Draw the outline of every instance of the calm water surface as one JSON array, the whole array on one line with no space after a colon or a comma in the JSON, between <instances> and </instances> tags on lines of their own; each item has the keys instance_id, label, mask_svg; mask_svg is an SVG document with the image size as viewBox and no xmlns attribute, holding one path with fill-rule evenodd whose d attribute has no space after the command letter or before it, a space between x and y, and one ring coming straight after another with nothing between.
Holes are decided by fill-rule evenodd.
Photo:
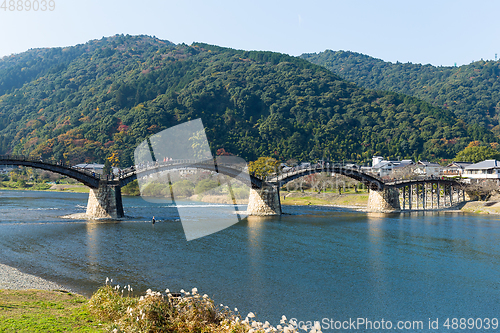
<instances>
[{"instance_id":1,"label":"calm water surface","mask_svg":"<svg viewBox=\"0 0 500 333\"><path fill-rule=\"evenodd\" d=\"M121 222L94 222L61 219L63 215L85 211L88 194L21 191L0 191L0 262L17 267L24 271L53 280L88 296L109 277L121 285L130 284L136 291L169 289L174 290L197 288L211 296L219 303L238 308L243 315L252 310L258 318L278 325L281 315L306 321L329 319L340 320L363 318L370 320L416 320L424 322L426 331L429 319L439 318L440 325L448 318L499 318L500 284L500 217L445 213L402 215L367 214L338 209L306 207L283 207L289 215L266 218L251 217L221 232L199 239L186 242L176 209L165 204L154 204L138 198L124 197L123 204L129 219ZM200 218L217 219L202 203L186 202ZM153 215L161 221L153 225L149 222ZM439 329L445 333L453 330Z\"/></svg>"}]
</instances>

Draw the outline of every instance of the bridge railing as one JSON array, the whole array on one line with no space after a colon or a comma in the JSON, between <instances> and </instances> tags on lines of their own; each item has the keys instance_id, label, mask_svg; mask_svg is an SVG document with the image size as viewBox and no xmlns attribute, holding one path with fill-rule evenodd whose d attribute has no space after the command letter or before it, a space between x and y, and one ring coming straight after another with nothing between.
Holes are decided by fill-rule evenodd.
<instances>
[{"instance_id":1,"label":"bridge railing","mask_svg":"<svg viewBox=\"0 0 500 333\"><path fill-rule=\"evenodd\" d=\"M55 166L60 166L64 168L76 170L94 177L95 178L101 179L102 175L93 171L84 168L80 168L72 166L66 161L57 161L50 159L46 159L27 156L21 155L15 155L13 154L7 155L3 154L5 155L0 155L0 165L2 160L18 161L23 162L43 163L43 164Z\"/></svg>"},{"instance_id":2,"label":"bridge railing","mask_svg":"<svg viewBox=\"0 0 500 333\"><path fill-rule=\"evenodd\" d=\"M276 173L271 174L266 177L266 181L271 181L278 178L278 177L285 178L292 175L296 174L298 172L302 172L324 170L324 172L330 172L334 169L343 168L344 170L358 173L362 172L359 167L346 165L342 162L325 162L323 163L312 163L307 166L302 166L300 165L292 167L284 168L280 170ZM283 170L286 169L286 171Z\"/></svg>"},{"instance_id":3,"label":"bridge railing","mask_svg":"<svg viewBox=\"0 0 500 333\"><path fill-rule=\"evenodd\" d=\"M158 169L166 168L170 167L174 168L178 165L180 169L183 168L187 169L196 167L196 165L206 165L206 169L211 169L215 167L226 167L243 172L248 172L247 168L246 163L221 163L220 160L217 164L215 160L209 159L200 160L186 159L172 159L167 161L161 161L142 163L135 165L125 169L122 169L120 175L119 173L119 178L126 178L131 176L135 174L139 174L144 173L150 171L159 171Z\"/></svg>"}]
</instances>

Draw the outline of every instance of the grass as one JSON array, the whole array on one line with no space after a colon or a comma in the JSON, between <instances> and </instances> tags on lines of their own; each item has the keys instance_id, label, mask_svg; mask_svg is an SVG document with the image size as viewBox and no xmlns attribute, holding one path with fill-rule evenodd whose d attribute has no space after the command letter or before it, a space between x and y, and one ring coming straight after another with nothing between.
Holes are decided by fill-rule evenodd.
<instances>
[{"instance_id":1,"label":"grass","mask_svg":"<svg viewBox=\"0 0 500 333\"><path fill-rule=\"evenodd\" d=\"M90 301L81 296L65 292L32 290L23 291L9 290L0 290L0 332L127 332L139 332L158 333L162 332L191 333L211 332L220 333L297 333L296 322L288 322L284 316L280 325L273 327L267 322L256 321L254 313L250 313L243 319L236 310L232 311L226 306L216 304L206 295L201 296L194 287L190 292L182 291L173 295L168 289L163 293L148 290L144 296L136 297L128 295L134 290L128 286L121 289L117 286L106 285L95 291ZM308 333L322 333L318 330L312 329Z\"/></svg>"},{"instance_id":2,"label":"grass","mask_svg":"<svg viewBox=\"0 0 500 333\"><path fill-rule=\"evenodd\" d=\"M303 197L294 197L286 198L285 200L281 200L281 204L286 205L331 205L332 203L328 200L317 198L310 196L307 196Z\"/></svg>"},{"instance_id":3,"label":"grass","mask_svg":"<svg viewBox=\"0 0 500 333\"><path fill-rule=\"evenodd\" d=\"M51 189L52 185L44 183L28 183L24 186L20 186L18 182L10 182L3 181L5 182L0 182L0 190L8 190L39 191L55 191L59 192L61 191L83 193L89 193L89 189L87 186L79 184L60 184L54 185L56 189Z\"/></svg>"},{"instance_id":4,"label":"grass","mask_svg":"<svg viewBox=\"0 0 500 333\"><path fill-rule=\"evenodd\" d=\"M88 310L88 300L82 296L64 292L32 290L0 290L0 332L100 332L104 332L95 318Z\"/></svg>"},{"instance_id":5,"label":"grass","mask_svg":"<svg viewBox=\"0 0 500 333\"><path fill-rule=\"evenodd\" d=\"M333 194L326 196L318 194L305 192L304 196L288 196L283 201L283 196L281 199L281 205L323 205L346 206L366 206L368 202L368 193L348 194L337 195ZM282 196L290 192L281 192Z\"/></svg>"}]
</instances>

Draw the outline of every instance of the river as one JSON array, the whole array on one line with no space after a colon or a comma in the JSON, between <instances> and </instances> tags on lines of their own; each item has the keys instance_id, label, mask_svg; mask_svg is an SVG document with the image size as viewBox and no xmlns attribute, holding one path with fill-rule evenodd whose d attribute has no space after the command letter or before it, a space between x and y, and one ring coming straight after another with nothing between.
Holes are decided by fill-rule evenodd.
<instances>
[{"instance_id":1,"label":"river","mask_svg":"<svg viewBox=\"0 0 500 333\"><path fill-rule=\"evenodd\" d=\"M260 320L278 324L282 314L303 321L338 322L363 319L375 322L422 321L425 332L448 331L443 326L447 318L498 318L500 291L500 217L449 213L371 214L326 207L284 206L285 215L278 217L250 217L218 233L187 242L175 207L147 202L138 197L124 197L123 202L127 219L123 221L92 222L64 219L59 216L84 212L88 195L75 193L22 191L0 191L0 262L59 283L88 296L105 282L107 276L120 285L131 285L137 294L149 288L160 291L196 288L212 297L218 303L238 308L243 315L252 310ZM206 207L214 205L191 202L177 202L181 205L191 205L194 215L215 220L218 216ZM429 321L439 320L439 330L428 330ZM150 222L153 214L158 222L154 225Z\"/></svg>"}]
</instances>

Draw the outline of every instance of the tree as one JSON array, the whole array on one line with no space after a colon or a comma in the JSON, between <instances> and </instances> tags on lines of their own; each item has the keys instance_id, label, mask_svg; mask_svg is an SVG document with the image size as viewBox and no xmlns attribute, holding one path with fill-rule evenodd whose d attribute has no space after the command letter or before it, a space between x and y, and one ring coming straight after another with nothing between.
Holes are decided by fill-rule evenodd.
<instances>
[{"instance_id":1,"label":"tree","mask_svg":"<svg viewBox=\"0 0 500 333\"><path fill-rule=\"evenodd\" d=\"M108 157L107 160L108 161L110 162L112 166L117 167L118 167L120 162L119 160L119 156L117 152L113 152L112 155L113 156Z\"/></svg>"},{"instance_id":2,"label":"tree","mask_svg":"<svg viewBox=\"0 0 500 333\"><path fill-rule=\"evenodd\" d=\"M459 161L477 163L485 160L492 159L500 159L500 152L494 149L489 146L472 146L470 145L458 153L455 158L455 161Z\"/></svg>"},{"instance_id":3,"label":"tree","mask_svg":"<svg viewBox=\"0 0 500 333\"><path fill-rule=\"evenodd\" d=\"M265 178L267 176L272 173L276 173L278 170L279 163L276 159L269 157L261 157L256 160L258 161L249 162L248 167L249 172L254 175L261 178Z\"/></svg>"},{"instance_id":4,"label":"tree","mask_svg":"<svg viewBox=\"0 0 500 333\"><path fill-rule=\"evenodd\" d=\"M108 159L106 159L104 165L103 170L103 174L104 176L109 175L112 173L112 169L110 160Z\"/></svg>"}]
</instances>

